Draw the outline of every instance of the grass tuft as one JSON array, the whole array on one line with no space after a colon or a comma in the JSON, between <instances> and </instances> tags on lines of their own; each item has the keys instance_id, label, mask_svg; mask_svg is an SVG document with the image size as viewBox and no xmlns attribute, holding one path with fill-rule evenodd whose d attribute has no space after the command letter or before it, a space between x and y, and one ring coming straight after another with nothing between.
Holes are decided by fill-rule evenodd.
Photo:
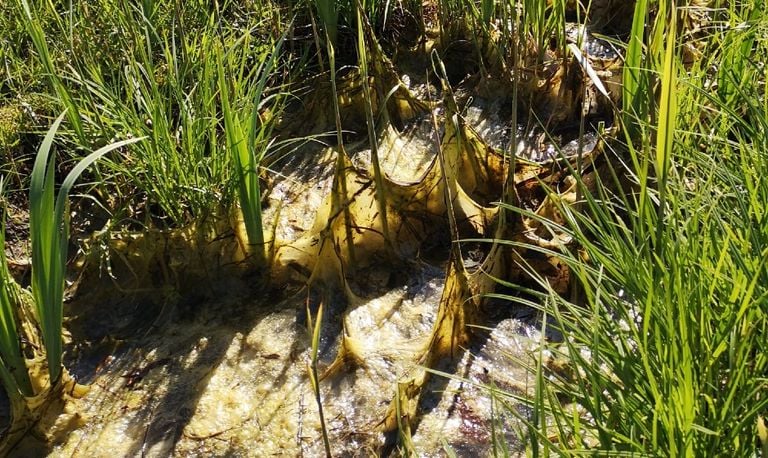
<instances>
[{"instance_id":1,"label":"grass tuft","mask_svg":"<svg viewBox=\"0 0 768 458\"><path fill-rule=\"evenodd\" d=\"M110 144L90 154L80 161L69 173L64 180L56 196L54 196L55 169L55 156L50 154L55 135L67 112L63 112L55 121L47 133L38 151L32 172L29 197L30 205L30 237L32 248L32 291L48 363L51 385L55 385L60 378L62 370L62 331L63 301L69 232L68 195L81 173L97 160L111 151L138 142L140 138L126 140Z\"/></svg>"}]
</instances>

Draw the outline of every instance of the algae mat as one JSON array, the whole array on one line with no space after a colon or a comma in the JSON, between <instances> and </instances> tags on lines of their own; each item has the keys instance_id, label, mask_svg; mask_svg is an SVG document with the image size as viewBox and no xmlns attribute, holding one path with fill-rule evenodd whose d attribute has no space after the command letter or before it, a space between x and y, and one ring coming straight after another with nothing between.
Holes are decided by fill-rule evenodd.
<instances>
[{"instance_id":1,"label":"algae mat","mask_svg":"<svg viewBox=\"0 0 768 458\"><path fill-rule=\"evenodd\" d=\"M581 69L586 63L555 56L548 71L523 81L479 75L451 85L444 77L438 84L415 73L402 77L370 36L373 63L367 72L352 71L339 81L339 114L332 112L322 86L283 119L279 135L320 134L339 124L354 126L366 109L382 115L370 136L354 135L342 145L306 145L287 159L270 164L265 236L267 265L254 265L238 213L223 209L220 215L176 231L90 237L91 254L83 269L67 322L73 339L68 351L70 371L92 387L82 399L70 400L51 428L52 456L318 456L324 454L319 412L308 373L312 338L308 324L323 310L319 344L320 396L333 453L343 456L391 455L406 447L422 456L441 456L448 447L465 457L490 453L492 429L518 453L524 453L521 424L495 406L487 386L525 397L533 388L528 369L542 341L534 311L487 298L505 283L530 284L533 271L559 292L569 292L569 272L557 258L557 250L571 246L568 236L542 224L541 219L562 222L558 204L577 201L579 183L589 187L605 159L604 140L614 133L596 124L612 121L612 102ZM556 137L547 137L532 119L539 117L562 127ZM582 141L574 140L573 125L583 116L593 124ZM517 85L528 104L513 105L510 88ZM371 107L360 109L366 90L373 94ZM34 453L36 441L29 437L20 449ZM521 210L515 212L497 205L501 200ZM602 74L609 78L617 69L605 68ZM605 83L615 92L616 79ZM515 413L526 416L524 404Z\"/></svg>"}]
</instances>

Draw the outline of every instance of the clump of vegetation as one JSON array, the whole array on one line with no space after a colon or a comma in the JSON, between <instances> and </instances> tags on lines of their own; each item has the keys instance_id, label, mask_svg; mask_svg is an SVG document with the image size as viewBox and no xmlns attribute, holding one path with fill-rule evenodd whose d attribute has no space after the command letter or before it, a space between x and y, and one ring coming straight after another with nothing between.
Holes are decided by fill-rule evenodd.
<instances>
[{"instance_id":1,"label":"clump of vegetation","mask_svg":"<svg viewBox=\"0 0 768 458\"><path fill-rule=\"evenodd\" d=\"M39 422L51 403L66 395L81 395L83 390L69 376L63 366L63 332L62 328L66 262L69 241L68 204L69 193L75 182L86 168L101 157L113 150L135 142L140 139L127 140L108 145L88 155L73 168L62 183L57 196L54 192L55 156L50 154L54 137L63 119L63 113L50 128L38 151L32 172L29 197L30 211L30 240L32 247L32 259L31 300L25 300L27 292L19 290L10 275L4 251L0 257L0 318L3 328L3 341L0 347L0 356L3 362L0 371L3 387L11 402L12 425L0 446L3 454L9 452L22 435ZM31 352L36 356L30 358L24 355ZM2 215L4 229L5 209ZM0 240L4 243L4 235Z\"/></svg>"},{"instance_id":2,"label":"clump of vegetation","mask_svg":"<svg viewBox=\"0 0 768 458\"><path fill-rule=\"evenodd\" d=\"M758 171L765 158L766 109L764 92L766 72L755 59L766 48L765 19L749 5L735 5L715 16L701 60L685 65L682 54L690 44L678 28L687 11L660 3L654 16L649 16L650 3L638 1L625 71L624 113L628 143L614 152L626 163L595 178L601 181L596 191L586 191L580 211L566 204L559 207L567 222L551 229L565 232L577 240L579 249L561 252L577 280L579 300L555 293L542 277L539 283L550 292L538 295L533 305L549 316L548 325L563 333L562 344L543 344L571 369L537 370L537 394L528 435L532 449L544 453L568 454L601 449L605 453L693 456L733 453L750 456L767 446L764 419L768 401L764 396L766 360L758 349L766 345L765 259L766 241L763 218L768 189ZM628 184L615 182L620 175L632 178ZM652 28L642 22L649 17L656 18ZM659 99L652 98L652 88L659 88ZM736 43L748 43L734 55Z\"/></svg>"},{"instance_id":3,"label":"clump of vegetation","mask_svg":"<svg viewBox=\"0 0 768 458\"><path fill-rule=\"evenodd\" d=\"M19 139L19 134L22 129L22 119L23 114L21 109L17 106L9 105L7 106L0 107L0 147L5 151L11 150L18 145ZM10 158L6 158L8 161Z\"/></svg>"}]
</instances>

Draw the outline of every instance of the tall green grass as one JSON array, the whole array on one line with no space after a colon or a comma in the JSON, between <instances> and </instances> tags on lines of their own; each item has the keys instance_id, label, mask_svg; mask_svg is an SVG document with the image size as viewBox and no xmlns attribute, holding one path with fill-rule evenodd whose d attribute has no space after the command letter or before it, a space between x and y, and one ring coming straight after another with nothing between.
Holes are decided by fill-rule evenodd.
<instances>
[{"instance_id":1,"label":"tall green grass","mask_svg":"<svg viewBox=\"0 0 768 458\"><path fill-rule=\"evenodd\" d=\"M40 3L23 18L37 53L36 58L46 64L59 102L78 123L70 122L75 145L88 149L91 139L104 143L125 138L129 135L146 136L147 140L124 154L110 154L100 166L100 195L117 220L128 217L128 223L165 228L182 226L215 213L236 199L238 179L233 179L232 155L227 153L227 141L224 109L219 91L224 86L237 98L226 111L245 112L240 96L257 103L241 121L244 127L258 118L259 109L268 113L245 139L256 155L263 154L267 135L279 114L279 108L269 96L273 87L282 85L279 62L284 57L272 30L276 16L250 13L245 5L193 3L179 9L172 3L97 0L93 2L71 2L66 14L77 19L74 23L63 21L42 24L38 18L60 17L62 5L48 2ZM226 48L226 58L217 61L217 48ZM258 88L264 94L258 101L252 92ZM276 24L288 31L290 24ZM75 37L69 41L73 26ZM226 81L218 83L222 74Z\"/></svg>"},{"instance_id":2,"label":"tall green grass","mask_svg":"<svg viewBox=\"0 0 768 458\"><path fill-rule=\"evenodd\" d=\"M66 114L62 113L53 123L39 147L30 178L29 201L29 222L32 253L31 296L34 303L34 312L28 313L22 297L23 293L10 275L5 254L5 207L0 212L0 225L3 229L0 240L0 381L11 403L11 424L0 442L0 453L7 453L21 436L40 419L43 409L62 394L62 389L69 379L65 377L62 361L63 315L63 302L69 233L69 215L68 196L78 178L90 165L109 152L141 140L137 138L110 144L86 156L73 167L56 191L56 163L52 148L55 136ZM44 356L45 364L38 358L31 357L27 352ZM2 196L3 181L0 177L0 196ZM42 340L42 349L34 344Z\"/></svg>"},{"instance_id":3,"label":"tall green grass","mask_svg":"<svg viewBox=\"0 0 768 458\"><path fill-rule=\"evenodd\" d=\"M260 165L273 142L271 136L272 124L271 120L263 119L260 113L269 101L280 94L270 95L266 93L268 81L273 74L282 44L282 39L275 44L271 53L263 55L258 65L248 70L252 63L242 57L234 67L239 78L232 78L225 74L225 69L234 66L225 64L226 60L220 47L216 52L219 94L221 99L221 108L227 140L226 145L231 155L238 192L238 196L250 245L257 260L263 261L265 253L261 200L260 177ZM243 81L254 81L252 85L243 85Z\"/></svg>"},{"instance_id":4,"label":"tall green grass","mask_svg":"<svg viewBox=\"0 0 768 458\"><path fill-rule=\"evenodd\" d=\"M645 39L645 29L649 13L649 7L648 0L638 0L635 5L632 27L629 38L623 67L622 90L622 117L623 123L628 132L628 136L632 139L637 139L640 132L639 122L647 119L652 98L647 95L652 89L650 83L648 69L644 67L643 60Z\"/></svg>"},{"instance_id":5,"label":"tall green grass","mask_svg":"<svg viewBox=\"0 0 768 458\"><path fill-rule=\"evenodd\" d=\"M30 37L38 54L38 58L46 72L50 85L54 90L58 98L69 114L68 118L77 136L81 142L86 142L87 140L81 117L77 106L69 89L64 83L62 76L54 61L54 57L49 49L43 29L35 14L32 10L27 0L21 0L21 4L24 12L24 22Z\"/></svg>"},{"instance_id":6,"label":"tall green grass","mask_svg":"<svg viewBox=\"0 0 768 458\"><path fill-rule=\"evenodd\" d=\"M390 11L398 4L402 7L408 2L394 2L390 0L310 0L306 2L306 6L314 10L318 17L322 31L321 35L326 44L338 48L339 44L339 32L355 32L358 22L358 7L362 8L361 13L373 24L380 24L382 29L387 27L387 22ZM415 8L415 4L409 4L410 7Z\"/></svg>"},{"instance_id":7,"label":"tall green grass","mask_svg":"<svg viewBox=\"0 0 768 458\"><path fill-rule=\"evenodd\" d=\"M764 415L768 407L768 360L762 350L768 343L768 270L765 263L768 258L768 182L759 170L765 170L768 147L768 106L765 102L766 70L757 57L763 55L768 38L759 32L766 22L755 20L750 11L730 10L732 23L714 30L707 60L680 74L675 8L658 16L653 31L664 40L660 59L646 56L643 66L653 65L659 82L660 99L640 102L656 108L649 118L635 124L643 131L652 133L654 142L641 139L627 145L628 152L609 151L617 160L600 176L593 192L585 188L580 212L561 202L559 209L567 221L563 226L542 222L573 237L580 249L564 247L558 252L527 246L567 262L585 300L573 303L552 291L544 277L537 277L543 290L534 301L515 300L540 308L548 317L549 326L563 333L563 344L543 344L558 358L567 361L567 371L551 369L539 353L532 373L538 373L536 399L528 401L541 421L524 416L531 449L567 456L589 453L610 456L755 456L765 445ZM760 37L740 62L722 75L736 91L713 91L704 85L713 64L749 37ZM633 97L654 97L654 93L635 93ZM626 175L632 183L616 180Z\"/></svg>"},{"instance_id":8,"label":"tall green grass","mask_svg":"<svg viewBox=\"0 0 768 458\"><path fill-rule=\"evenodd\" d=\"M59 190L55 194L55 155L50 155L55 135L66 113L62 113L55 121L47 133L38 151L32 171L29 196L30 212L30 237L32 248L32 268L31 283L37 319L39 323L48 363L51 385L55 384L59 381L62 370L62 334L63 302L69 233L68 195L78 178L90 165L109 152L139 141L140 137L110 144L90 154L77 163L63 181Z\"/></svg>"}]
</instances>

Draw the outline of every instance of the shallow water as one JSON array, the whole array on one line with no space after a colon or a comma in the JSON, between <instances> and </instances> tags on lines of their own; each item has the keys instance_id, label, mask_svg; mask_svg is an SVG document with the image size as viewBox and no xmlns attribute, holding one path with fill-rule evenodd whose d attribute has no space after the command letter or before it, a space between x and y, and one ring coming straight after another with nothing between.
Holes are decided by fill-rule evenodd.
<instances>
[{"instance_id":1,"label":"shallow water","mask_svg":"<svg viewBox=\"0 0 768 458\"><path fill-rule=\"evenodd\" d=\"M272 305L255 301L209 303L196 307L192 319L179 310L160 328L138 341L123 344L131 347L113 355L92 382L89 394L77 404L87 423L54 449L51 456L253 456L256 449L258 456L318 456L323 454L317 408L307 376L309 341L304 314L306 297L300 295ZM348 313L346 333L358 342L366 366L345 368L321 382L323 403L333 451L340 456L363 456L382 452L392 438L376 431L392 399L396 380L416 368L416 358L429 337L444 282L443 268L422 263L409 272L408 281L365 299ZM458 451L471 455L487 453L491 411L488 393L472 384L492 384L520 395L529 391L526 372L515 360L526 361L539 339L530 317L515 318L511 309L491 319L491 329L479 330L471 348L436 368L464 377L467 383L434 376L426 389L425 410L413 439L420 456L439 456L443 437ZM338 343L340 310L332 305L327 310L321 369L333 361ZM514 442L515 430L503 431Z\"/></svg>"},{"instance_id":2,"label":"shallow water","mask_svg":"<svg viewBox=\"0 0 768 458\"><path fill-rule=\"evenodd\" d=\"M306 313L307 303L314 314L323 296L302 286L298 272L274 302L257 294L245 281L232 279L224 288L230 293L184 305L171 305L156 326L131 337L124 336L108 350L98 351L100 362L86 348L73 367L83 380L91 380L91 392L77 404L87 423L54 448L51 456L253 456L256 449L258 456L318 456L323 454L318 409L308 380L309 342ZM341 456L366 456L389 451L395 437L379 430L401 378L420 369L418 361L430 339L445 281L445 259L413 261L395 268L390 263L372 263L352 274L350 284L358 300L350 305L343 295L332 295L326 304L319 359L321 372L334 363L343 331L353 341L365 364L345 366L321 382L323 408L334 452ZM442 438L464 456L488 452L491 411L489 393L473 384L491 384L520 394L527 392L526 372L519 364L538 341L532 315L517 319L512 308L487 313L489 330L478 329L471 348L441 362L437 369L465 378L465 382L433 376L425 388L424 408L413 439L419 455L439 456L443 447ZM314 181L308 184L298 175L306 172L296 167L273 186L267 215L277 216L276 236L282 240L296 239L310 231L314 221L306 216L316 213L330 187L332 162L330 158L312 162ZM385 170L400 170L398 180L413 181L423 174L434 153L428 147L433 128L425 121L410 128L411 140L403 140L396 131L385 133L382 162ZM352 154L365 167L365 149ZM515 444L515 430L502 431ZM73 304L85 310L97 304ZM105 323L79 324L84 329Z\"/></svg>"},{"instance_id":3,"label":"shallow water","mask_svg":"<svg viewBox=\"0 0 768 458\"><path fill-rule=\"evenodd\" d=\"M324 456L318 408L307 373L311 353L307 309L314 315L322 302L324 313L319 356L321 397L332 450L337 456L367 456L395 453L396 433L382 431L399 382L423 373L436 324L442 306L449 265L467 278L467 271L483 268L491 250L482 244L461 243L457 259L449 258L453 245L446 214L438 214L415 230L423 238L402 243L397 261L372 241L369 258L356 265L343 258L341 244L332 230L330 213L338 149L314 143L307 145L291 157L271 165L270 194L266 196L264 216L275 272L270 285L252 277L226 273L219 267L242 262L236 232L225 234L201 248L221 255L211 284L205 293L187 295L202 281L189 272L206 271L207 258L180 255L193 244L190 237L135 244L135 252L120 253L129 260L141 259L146 272L138 272L154 289L140 294L134 289L119 297L90 296L70 305L73 339L68 366L79 379L92 385L85 398L73 401L73 408L84 416L84 425L63 437L51 450L51 456ZM432 375L421 389L412 440L418 456L443 456L448 446L460 456L489 455L495 418L495 433L519 456L526 452L519 422L492 400L489 386L514 395L532 395L533 383L527 368L542 340L534 311L499 301L484 301L472 318L468 344L440 357L430 369L452 376ZM509 96L468 96L460 109L463 128L476 134L488 161L496 161L502 177L510 155L540 164L594 150L598 142L592 125L579 144L570 124L551 137L529 122L513 127ZM436 169L437 146L446 140L446 108L438 102L398 127L388 123L377 132L381 167L394 186L416 186ZM371 145L358 131L345 147L353 169L343 175L360 195L370 194ZM458 184L455 203L475 230L497 225L492 205L501 195L472 199L488 189L463 191ZM362 221L355 221L361 247L380 235L372 198ZM418 190L426 208L450 207L437 192ZM338 365L338 355L352 347L354 360ZM167 277L175 280L180 290L156 288ZM332 242L339 260L316 246ZM442 168L437 183L465 179L452 177ZM440 95L423 81L418 93ZM164 253L146 253L141 250L164 244ZM457 161L452 172L460 176L467 163ZM413 222L404 209L399 222L404 227ZM24 450L38 450L30 437ZM522 416L526 409L507 398ZM160 262L162 272L155 272L152 262Z\"/></svg>"}]
</instances>

